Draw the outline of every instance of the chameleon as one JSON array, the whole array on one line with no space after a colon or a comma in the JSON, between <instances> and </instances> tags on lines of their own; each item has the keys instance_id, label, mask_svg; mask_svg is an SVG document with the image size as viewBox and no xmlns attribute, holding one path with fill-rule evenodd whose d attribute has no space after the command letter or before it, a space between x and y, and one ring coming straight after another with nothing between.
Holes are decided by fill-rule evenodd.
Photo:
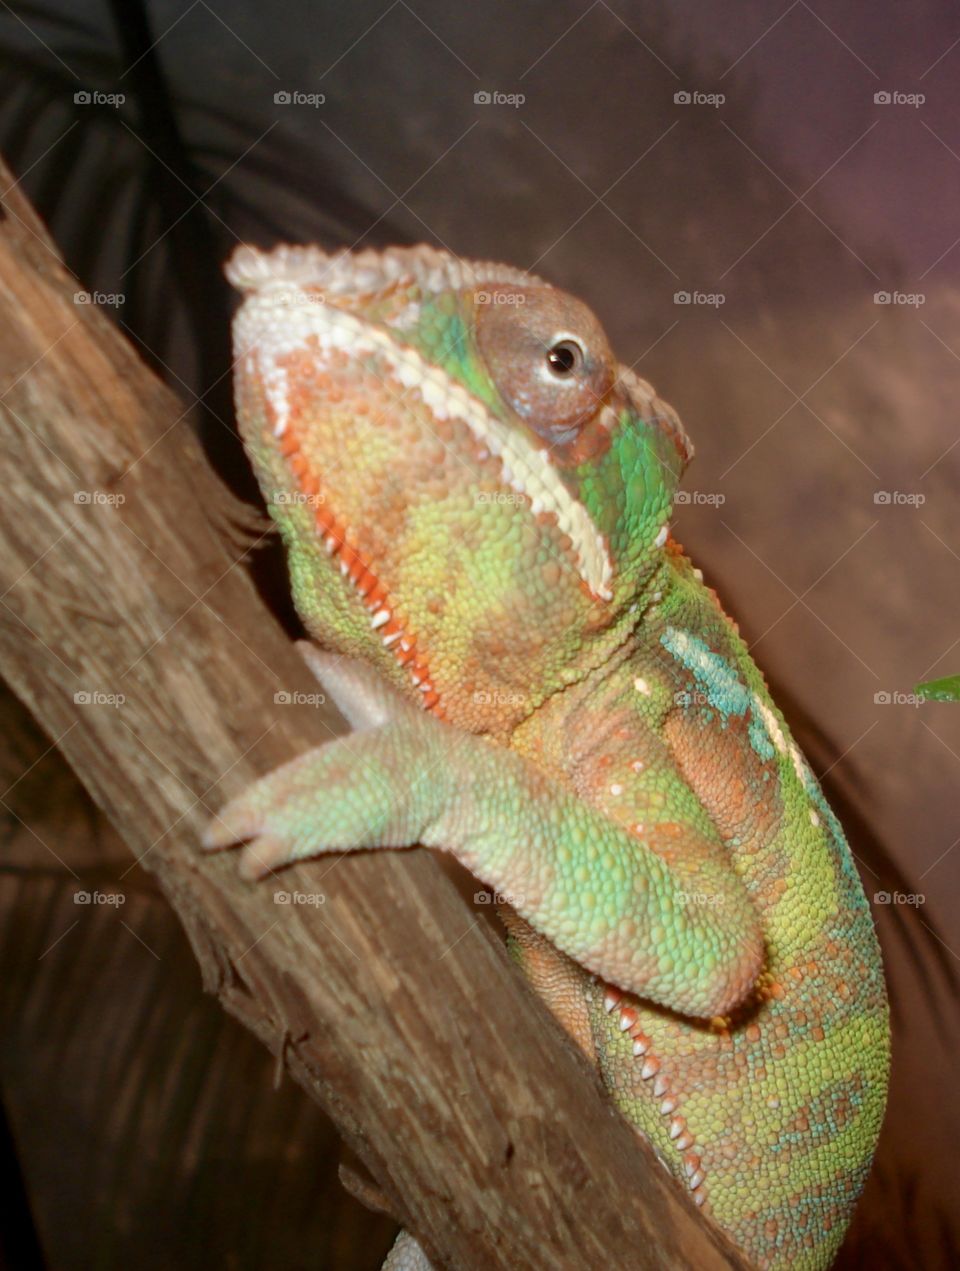
<instances>
[{"instance_id":1,"label":"chameleon","mask_svg":"<svg viewBox=\"0 0 960 1271\"><path fill-rule=\"evenodd\" d=\"M321 853L420 845L448 852L499 896L512 958L598 1072L612 1100L700 1208L761 1268L826 1268L834 1257L869 1169L883 1114L889 1066L888 1004L874 922L844 835L735 624L670 532L673 501L693 448L677 415L633 369L617 361L597 317L582 301L526 272L425 246L327 252L317 247L281 245L269 251L239 246L225 272L243 297L234 319L235 395L241 438L286 548L293 600L310 638L307 660L354 730L277 768L225 805L204 836L207 850L243 845L241 872L252 879ZM387 1266L429 1267L414 1238L403 1232Z\"/></svg>"}]
</instances>

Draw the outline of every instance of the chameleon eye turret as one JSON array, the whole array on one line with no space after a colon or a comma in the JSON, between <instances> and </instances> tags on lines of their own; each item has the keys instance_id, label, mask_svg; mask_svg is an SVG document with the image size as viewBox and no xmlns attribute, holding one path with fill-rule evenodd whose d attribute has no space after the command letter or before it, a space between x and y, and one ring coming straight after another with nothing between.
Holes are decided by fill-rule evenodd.
<instances>
[{"instance_id":1,"label":"chameleon eye turret","mask_svg":"<svg viewBox=\"0 0 960 1271\"><path fill-rule=\"evenodd\" d=\"M529 428L550 443L564 445L572 441L586 422L601 411L615 380L616 362L600 325L585 304L554 288L494 287L475 293L477 344L501 397Z\"/></svg>"}]
</instances>

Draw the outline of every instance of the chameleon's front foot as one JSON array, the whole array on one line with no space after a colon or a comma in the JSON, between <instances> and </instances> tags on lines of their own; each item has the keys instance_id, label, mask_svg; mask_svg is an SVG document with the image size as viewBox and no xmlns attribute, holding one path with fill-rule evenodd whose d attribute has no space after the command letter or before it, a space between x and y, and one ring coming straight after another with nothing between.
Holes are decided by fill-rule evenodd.
<instances>
[{"instance_id":1,"label":"chameleon's front foot","mask_svg":"<svg viewBox=\"0 0 960 1271\"><path fill-rule=\"evenodd\" d=\"M217 849L244 842L239 872L247 879L257 879L289 863L330 852L380 846L404 846L417 841L402 832L403 809L400 791L394 787L384 761L390 738L378 739L376 746L340 739L308 752L253 783L245 792L228 803L210 823L203 837L204 848Z\"/></svg>"},{"instance_id":2,"label":"chameleon's front foot","mask_svg":"<svg viewBox=\"0 0 960 1271\"><path fill-rule=\"evenodd\" d=\"M408 779L409 758L426 752L422 734L425 724L441 725L403 703L400 718L370 732L355 732L309 751L258 780L226 805L208 826L202 842L207 850L245 843L239 872L246 878L260 878L285 864L333 852L349 852L357 848L405 848L420 841L435 810L428 790L418 797L417 784L430 785L430 771L421 767L420 778Z\"/></svg>"},{"instance_id":3,"label":"chameleon's front foot","mask_svg":"<svg viewBox=\"0 0 960 1271\"><path fill-rule=\"evenodd\" d=\"M418 844L447 850L487 885L509 894L514 908L559 949L605 980L684 1014L705 1017L724 1014L747 995L763 966L764 948L758 918L742 883L730 868L722 849L691 825L682 827L683 847L671 838L677 864L549 778L522 756L436 719L372 679L370 670L320 656L322 682L359 731L312 750L258 781L214 818L204 838L205 847L218 849L244 840L243 873L254 878L290 862L332 852ZM687 894L695 887L715 900L712 905L690 905Z\"/></svg>"}]
</instances>

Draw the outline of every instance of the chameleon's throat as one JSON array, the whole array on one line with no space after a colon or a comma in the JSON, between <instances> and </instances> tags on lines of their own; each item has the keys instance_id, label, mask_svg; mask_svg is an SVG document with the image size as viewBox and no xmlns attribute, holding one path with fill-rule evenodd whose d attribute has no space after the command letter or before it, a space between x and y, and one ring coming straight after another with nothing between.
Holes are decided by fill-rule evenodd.
<instances>
[{"instance_id":1,"label":"chameleon's throat","mask_svg":"<svg viewBox=\"0 0 960 1271\"><path fill-rule=\"evenodd\" d=\"M313 510L316 533L328 555L339 560L340 572L352 585L356 594L369 613L371 627L378 632L384 646L390 650L398 665L406 668L416 689L421 693L423 707L442 719L444 716L443 706L423 654L418 650L416 636L411 633L392 600L389 591L376 571L374 564L356 543L351 529L336 516L316 474L311 468L293 428L288 428L280 439L279 447L298 489Z\"/></svg>"}]
</instances>

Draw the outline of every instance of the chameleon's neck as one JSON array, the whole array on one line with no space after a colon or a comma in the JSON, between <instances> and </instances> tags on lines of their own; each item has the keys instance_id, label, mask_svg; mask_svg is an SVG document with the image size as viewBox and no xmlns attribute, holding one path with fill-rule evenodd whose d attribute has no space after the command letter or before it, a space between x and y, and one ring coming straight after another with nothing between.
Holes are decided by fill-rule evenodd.
<instances>
[{"instance_id":1,"label":"chameleon's neck","mask_svg":"<svg viewBox=\"0 0 960 1271\"><path fill-rule=\"evenodd\" d=\"M522 750L528 749L528 742L553 728L566 729L586 712L603 711L602 703L619 690L639 650L649 639L649 626L656 621L656 614L683 583L682 574L684 567L689 571L689 562L662 551L630 598L622 604L620 612L604 629L595 631L582 644L560 678L561 682L538 706L536 711L518 722L501 740Z\"/></svg>"},{"instance_id":2,"label":"chameleon's neck","mask_svg":"<svg viewBox=\"0 0 960 1271\"><path fill-rule=\"evenodd\" d=\"M571 667L569 681L571 685L582 684L587 688L601 684L618 670L625 660L629 659L652 616L677 586L676 566L666 551L659 551L651 568L645 575L630 598L623 604L619 614L604 632L595 632L585 644L581 659Z\"/></svg>"}]
</instances>

